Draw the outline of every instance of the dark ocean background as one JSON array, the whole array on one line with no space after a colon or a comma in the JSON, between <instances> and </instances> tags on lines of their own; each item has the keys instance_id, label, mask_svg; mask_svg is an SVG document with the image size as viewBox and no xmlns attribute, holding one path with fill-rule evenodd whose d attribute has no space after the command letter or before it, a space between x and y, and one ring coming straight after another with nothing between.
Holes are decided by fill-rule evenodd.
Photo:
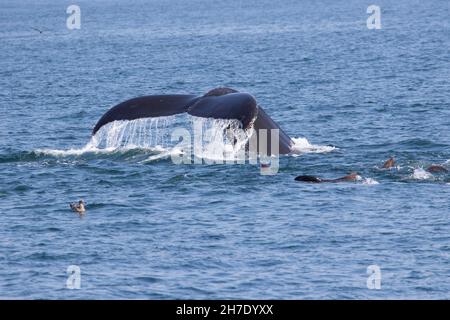
<instances>
[{"instance_id":1,"label":"dark ocean background","mask_svg":"<svg viewBox=\"0 0 450 320\"><path fill-rule=\"evenodd\" d=\"M233 298L268 299L349 299L450 298L450 174L429 174L423 169L434 163L450 168L450 5L448 1L270 1L266 0L234 1L181 0L75 1L81 7L81 30L66 29L66 9L72 1L10 1L0 0L0 298L51 299L199 299ZM296 142L298 154L281 157L278 175L261 175L258 165L174 165L166 148L135 148L128 146L101 150L89 144L92 128L103 113L118 102L141 95L181 93L202 94L217 86L227 86L253 94L268 113ZM332 179L346 174L356 170L362 178L359 182L338 184L307 184L294 181L295 176L306 173ZM368 5L380 5L382 30L369 30L366 25ZM74 264L81 268L81 290L66 289L67 267ZM379 265L382 276L380 291L367 289L368 265ZM81 219L69 209L68 203L82 198L87 202L87 215ZM398 165L390 170L381 169L384 160L394 155Z\"/></svg>"}]
</instances>

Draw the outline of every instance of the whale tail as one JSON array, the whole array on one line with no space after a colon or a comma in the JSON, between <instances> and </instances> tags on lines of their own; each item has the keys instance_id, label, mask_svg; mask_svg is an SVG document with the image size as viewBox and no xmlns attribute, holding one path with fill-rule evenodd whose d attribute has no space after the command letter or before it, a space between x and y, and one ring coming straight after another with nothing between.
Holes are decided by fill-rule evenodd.
<instances>
[{"instance_id":1,"label":"whale tail","mask_svg":"<svg viewBox=\"0 0 450 320\"><path fill-rule=\"evenodd\" d=\"M258 138L258 142L261 135L267 135L267 145L262 147L268 152L265 154L273 154L277 151L272 146L272 129L278 129L279 140L278 147L279 154L286 154L291 152L293 144L291 139L267 114L257 103L254 97L247 93L241 93L229 88L216 88L202 96L188 95L153 95L134 98L123 102L113 107L102 116L93 129L92 134L95 135L100 128L109 123L114 121L167 116L184 113L199 117L221 119L235 119L241 122L243 129L253 127ZM260 152L261 145L258 145L258 152Z\"/></svg>"},{"instance_id":2,"label":"whale tail","mask_svg":"<svg viewBox=\"0 0 450 320\"><path fill-rule=\"evenodd\" d=\"M123 102L109 109L99 120L96 124L91 135L95 135L100 128L111 122L121 120L133 120L142 118L146 118L168 116L186 112L189 105L195 100L196 96L192 95L155 95L151 96L144 96L131 99Z\"/></svg>"}]
</instances>

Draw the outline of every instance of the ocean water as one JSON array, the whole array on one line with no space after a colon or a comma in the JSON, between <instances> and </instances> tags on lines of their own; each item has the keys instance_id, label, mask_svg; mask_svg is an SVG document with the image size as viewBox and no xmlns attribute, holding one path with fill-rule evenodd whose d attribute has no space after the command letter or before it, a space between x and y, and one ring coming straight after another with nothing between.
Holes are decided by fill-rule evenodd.
<instances>
[{"instance_id":1,"label":"ocean water","mask_svg":"<svg viewBox=\"0 0 450 320\"><path fill-rule=\"evenodd\" d=\"M450 174L429 174L423 169L434 163L450 167L450 10L448 1L376 1L381 8L381 30L369 30L366 25L368 1L236 1L177 0L75 1L81 7L81 30L66 29L66 1L24 1L0 0L0 297L34 299L204 299L231 298L268 299L450 299ZM121 139L112 128L96 141L91 141L91 130L101 115L118 102L140 95L180 93L201 94L221 85L252 93L272 118L296 141L296 154L281 157L278 175L261 175L257 164L174 164L170 156L174 151L164 140L172 125L191 124L199 119L162 119L130 124ZM359 182L336 184L309 184L293 181L296 176L304 173L332 179L346 174L356 170L362 178ZM375 265L381 269L381 289L368 289L368 266ZM67 289L68 266L80 266L81 288ZM81 198L87 202L87 214L82 218L70 211L68 204ZM380 167L389 156L396 156L397 167L387 170ZM130 131L132 125L142 131Z\"/></svg>"}]
</instances>

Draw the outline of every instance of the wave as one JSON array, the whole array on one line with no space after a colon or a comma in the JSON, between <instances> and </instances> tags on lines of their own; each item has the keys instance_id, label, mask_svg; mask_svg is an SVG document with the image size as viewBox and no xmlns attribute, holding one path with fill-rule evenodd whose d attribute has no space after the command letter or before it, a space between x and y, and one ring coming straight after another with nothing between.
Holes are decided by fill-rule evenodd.
<instances>
[{"instance_id":1,"label":"wave","mask_svg":"<svg viewBox=\"0 0 450 320\"><path fill-rule=\"evenodd\" d=\"M140 153L152 156L161 157L172 149L168 146L167 139L168 129L171 124L175 122L174 117L159 117L161 118L143 119L138 119L131 121L115 121L101 128L90 140L84 147L67 149L39 149L35 150L36 154L40 154L55 157L69 157L73 156L77 157L93 155L125 155L129 153L139 154Z\"/></svg>"},{"instance_id":2,"label":"wave","mask_svg":"<svg viewBox=\"0 0 450 320\"><path fill-rule=\"evenodd\" d=\"M93 146L91 142L90 142L83 147L78 149L72 149L74 148L63 150L65 149L37 149L31 153L33 153L38 156L48 156L57 158L64 157L80 157L90 155L112 155L121 154L125 155L132 152L137 153L160 153L166 151L163 147L157 146L150 148L144 148L136 146L127 146L115 148L113 147L104 148L100 148Z\"/></svg>"}]
</instances>

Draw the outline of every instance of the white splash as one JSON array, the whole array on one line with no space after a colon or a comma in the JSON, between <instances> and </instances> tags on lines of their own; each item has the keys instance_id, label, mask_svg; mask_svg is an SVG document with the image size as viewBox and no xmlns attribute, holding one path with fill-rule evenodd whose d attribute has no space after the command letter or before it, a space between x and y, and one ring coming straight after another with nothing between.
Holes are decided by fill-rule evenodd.
<instances>
[{"instance_id":1,"label":"white splash","mask_svg":"<svg viewBox=\"0 0 450 320\"><path fill-rule=\"evenodd\" d=\"M60 150L58 149L39 149L35 152L57 157L72 156L78 156L89 153L102 154L106 154L121 151L125 151L133 149L143 149L159 153L166 152L170 141L170 126L175 121L173 116L169 117L150 118L131 120L133 121L115 121L104 126L96 133L84 147L77 149Z\"/></svg>"},{"instance_id":2,"label":"white splash","mask_svg":"<svg viewBox=\"0 0 450 320\"><path fill-rule=\"evenodd\" d=\"M172 148L171 150L167 150L162 148L156 148L152 151L159 152L157 154L149 156L148 158L144 160L139 162L140 163L147 163L164 159L168 159L169 158L173 155L178 155L182 153L182 150L181 150L177 148Z\"/></svg>"},{"instance_id":3,"label":"white splash","mask_svg":"<svg viewBox=\"0 0 450 320\"><path fill-rule=\"evenodd\" d=\"M175 121L175 116L166 117L146 118L129 121L115 121L104 126L98 131L91 141L97 148L106 149L114 148L115 149L132 149L139 148L146 149L159 147L166 148L170 143L170 136L172 125Z\"/></svg>"},{"instance_id":4,"label":"white splash","mask_svg":"<svg viewBox=\"0 0 450 320\"><path fill-rule=\"evenodd\" d=\"M196 117L192 116L191 120L193 131L193 151L195 157L214 162L246 161L245 147L249 139L252 134L252 130L243 130L240 122L233 119L217 119Z\"/></svg>"},{"instance_id":5,"label":"white splash","mask_svg":"<svg viewBox=\"0 0 450 320\"><path fill-rule=\"evenodd\" d=\"M175 155L186 154L187 150L179 147L178 142L174 142L172 135L177 126L187 130L190 136L186 140L190 142L189 147L189 154L193 155L194 159L201 159L208 163L246 163L244 162L256 163L258 155L246 151L246 147L253 133L253 129L243 130L240 121L232 119L218 119L197 117L188 115L184 116L175 116L137 119L129 121L125 120L111 122L102 127L83 148L63 150L53 149L38 149L36 152L57 157L72 156L79 156L90 153L99 154L105 154L136 149L140 149L155 153L142 162L149 162L169 157ZM305 138L294 138L293 152L294 156L305 153L326 153L337 149L332 146L313 145Z\"/></svg>"},{"instance_id":6,"label":"white splash","mask_svg":"<svg viewBox=\"0 0 450 320\"><path fill-rule=\"evenodd\" d=\"M120 152L135 149L141 149L157 153L142 162L149 162L169 157L173 155L182 154L185 150L178 147L172 139L172 135L178 124L174 116L166 117L138 119L130 121L114 121L102 127L90 140L84 147L77 149L60 150L56 149L39 149L35 151L56 157L73 156L78 156L88 153L107 153ZM208 160L213 162L246 161L245 147L252 132L242 130L240 122L236 120L217 119L188 116L190 120L180 122L189 134L188 138L190 151L196 158Z\"/></svg>"},{"instance_id":7,"label":"white splash","mask_svg":"<svg viewBox=\"0 0 450 320\"><path fill-rule=\"evenodd\" d=\"M411 179L420 180L426 180L433 179L434 177L433 175L422 168L416 168L410 177Z\"/></svg>"},{"instance_id":8,"label":"white splash","mask_svg":"<svg viewBox=\"0 0 450 320\"><path fill-rule=\"evenodd\" d=\"M365 185L378 185L379 183L379 182L372 178L365 178L362 180L362 184Z\"/></svg>"},{"instance_id":9,"label":"white splash","mask_svg":"<svg viewBox=\"0 0 450 320\"><path fill-rule=\"evenodd\" d=\"M306 138L300 137L298 138L293 138L294 145L292 151L294 154L311 153L326 153L334 151L337 147L332 146L312 145Z\"/></svg>"},{"instance_id":10,"label":"white splash","mask_svg":"<svg viewBox=\"0 0 450 320\"><path fill-rule=\"evenodd\" d=\"M78 149L74 149L72 148L67 150L55 149L39 149L35 150L36 153L46 155L57 157L72 156L79 156L88 153L110 153L114 151L114 148L104 149L100 149L96 148L94 143L92 143L92 138L91 141L87 143L84 147Z\"/></svg>"}]
</instances>

